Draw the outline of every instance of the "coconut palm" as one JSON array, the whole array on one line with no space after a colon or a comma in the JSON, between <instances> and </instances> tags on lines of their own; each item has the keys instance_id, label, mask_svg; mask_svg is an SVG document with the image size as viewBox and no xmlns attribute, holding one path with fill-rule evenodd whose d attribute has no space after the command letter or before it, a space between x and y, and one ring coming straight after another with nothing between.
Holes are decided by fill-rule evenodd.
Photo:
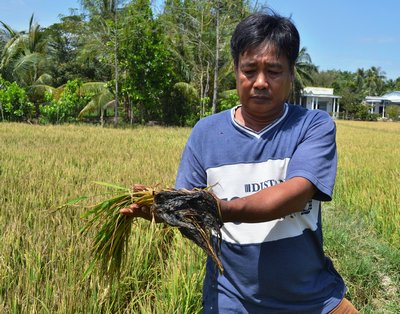
<instances>
[{"instance_id":1,"label":"coconut palm","mask_svg":"<svg viewBox=\"0 0 400 314\"><path fill-rule=\"evenodd\" d=\"M294 78L292 94L291 93L290 100L292 102L296 102L299 98L301 94L301 90L308 84L313 83L313 79L312 74L318 71L317 67L313 64L310 56L308 52L306 47L302 47L300 51L297 59L295 64L294 73Z\"/></svg>"},{"instance_id":2,"label":"coconut palm","mask_svg":"<svg viewBox=\"0 0 400 314\"><path fill-rule=\"evenodd\" d=\"M116 102L115 96L108 88L106 83L102 82L89 82L82 84L80 89L82 93L86 94L90 93L94 95L85 107L80 111L78 118L82 118L87 114L96 111L100 111L100 121L102 126L104 123L104 113L107 108L111 108L115 106Z\"/></svg>"},{"instance_id":3,"label":"coconut palm","mask_svg":"<svg viewBox=\"0 0 400 314\"><path fill-rule=\"evenodd\" d=\"M88 13L90 17L90 21L89 26L92 30L91 36L89 36L88 41L84 48L90 48L89 49L83 49L80 56L86 58L90 57L90 51L94 51L96 53L101 55L105 52L104 57L100 56L101 60L113 68L113 73L115 85L115 101L113 102L114 106L114 126L118 124L119 89L119 69L118 48L119 44L118 33L118 6L125 1L119 0L104 0L100 1L88 0L80 0L82 6ZM111 47L112 53L110 50Z\"/></svg>"},{"instance_id":4,"label":"coconut palm","mask_svg":"<svg viewBox=\"0 0 400 314\"><path fill-rule=\"evenodd\" d=\"M365 90L367 94L368 95L377 96L381 95L384 91L385 87L385 81L386 79L385 72L382 71L380 67L377 67L373 66L365 72Z\"/></svg>"},{"instance_id":5,"label":"coconut palm","mask_svg":"<svg viewBox=\"0 0 400 314\"><path fill-rule=\"evenodd\" d=\"M16 81L23 86L30 86L36 82L49 83L52 77L48 74L49 65L51 64L51 54L52 52L44 33L38 24L34 22L34 15L30 17L28 33L24 31L20 32L15 31L8 25L0 20L0 24L4 27L4 33L7 39L6 43L1 54L0 71L5 78Z\"/></svg>"}]
</instances>

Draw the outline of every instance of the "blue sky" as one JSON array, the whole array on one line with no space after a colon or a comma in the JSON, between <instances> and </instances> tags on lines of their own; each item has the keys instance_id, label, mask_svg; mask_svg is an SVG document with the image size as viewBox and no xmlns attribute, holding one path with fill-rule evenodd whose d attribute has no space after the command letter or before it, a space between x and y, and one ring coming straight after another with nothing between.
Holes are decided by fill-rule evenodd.
<instances>
[{"instance_id":1,"label":"blue sky","mask_svg":"<svg viewBox=\"0 0 400 314\"><path fill-rule=\"evenodd\" d=\"M301 35L301 47L305 46L311 56L313 63L318 66L321 71L331 69L355 71L359 68L367 69L373 66L380 67L386 74L387 78L395 79L400 77L400 0L367 1L363 0L336 0L332 1L316 0L258 0L258 4L267 4L278 13L287 16L291 15ZM0 20L17 30L27 29L30 16L34 13L36 21L43 27L59 21L59 14L68 15L70 7L80 9L79 1L75 0L0 0Z\"/></svg>"}]
</instances>

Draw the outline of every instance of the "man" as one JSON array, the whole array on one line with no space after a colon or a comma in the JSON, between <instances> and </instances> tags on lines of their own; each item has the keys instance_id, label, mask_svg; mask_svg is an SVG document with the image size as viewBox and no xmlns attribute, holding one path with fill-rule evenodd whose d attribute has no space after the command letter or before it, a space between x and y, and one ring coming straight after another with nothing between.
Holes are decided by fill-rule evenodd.
<instances>
[{"instance_id":1,"label":"man","mask_svg":"<svg viewBox=\"0 0 400 314\"><path fill-rule=\"evenodd\" d=\"M346 288L342 279L335 270L330 259L324 256L322 245L321 214L320 202L331 200L336 174L336 162L335 125L327 113L286 104L294 76L294 66L299 50L300 39L297 29L289 19L273 14L253 14L237 25L231 40L231 49L234 62L237 88L241 105L200 120L193 129L185 147L177 175L176 188L202 188L211 186L213 192L220 200L221 213L224 223L222 230L221 259L225 273L220 275L209 257L203 291L203 313L331 313L358 313L344 297Z\"/></svg>"}]
</instances>

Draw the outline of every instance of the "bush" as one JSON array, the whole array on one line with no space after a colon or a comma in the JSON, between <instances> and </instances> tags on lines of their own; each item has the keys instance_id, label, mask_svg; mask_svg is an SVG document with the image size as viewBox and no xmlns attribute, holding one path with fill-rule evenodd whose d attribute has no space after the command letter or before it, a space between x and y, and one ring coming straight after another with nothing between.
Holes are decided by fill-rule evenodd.
<instances>
[{"instance_id":1,"label":"bush","mask_svg":"<svg viewBox=\"0 0 400 314\"><path fill-rule=\"evenodd\" d=\"M240 103L239 97L237 92L235 88L234 90L228 90L221 93L219 101L218 100L217 112L220 112L234 107ZM206 117L207 116L212 114L212 110L210 107L205 113ZM207 99L208 101L209 103L209 99Z\"/></svg>"},{"instance_id":2,"label":"bush","mask_svg":"<svg viewBox=\"0 0 400 314\"><path fill-rule=\"evenodd\" d=\"M68 122L76 122L79 113L89 101L92 95L87 95L83 96L80 92L80 86L82 85L82 81L74 80L72 81L68 81L64 90L59 100L55 100L51 94L45 94L45 104L40 106L40 121L43 123L49 123L56 124Z\"/></svg>"},{"instance_id":3,"label":"bush","mask_svg":"<svg viewBox=\"0 0 400 314\"><path fill-rule=\"evenodd\" d=\"M361 105L356 106L356 109L354 117L356 120L367 121L377 121L379 117L379 114L369 112L369 106L368 106L364 104L359 104Z\"/></svg>"},{"instance_id":4,"label":"bush","mask_svg":"<svg viewBox=\"0 0 400 314\"><path fill-rule=\"evenodd\" d=\"M240 103L239 97L237 92L235 88L235 90L229 90L222 93L222 95L221 99L219 103L219 111L221 111L232 108Z\"/></svg>"},{"instance_id":5,"label":"bush","mask_svg":"<svg viewBox=\"0 0 400 314\"><path fill-rule=\"evenodd\" d=\"M34 112L34 105L29 101L24 89L18 86L16 82L11 83L7 81L0 77L0 117L4 122L4 120L11 121L15 121L19 122L29 120L32 116Z\"/></svg>"},{"instance_id":6,"label":"bush","mask_svg":"<svg viewBox=\"0 0 400 314\"><path fill-rule=\"evenodd\" d=\"M396 105L389 105L386 110L386 114L388 118L393 120L396 121L400 119L400 106Z\"/></svg>"}]
</instances>

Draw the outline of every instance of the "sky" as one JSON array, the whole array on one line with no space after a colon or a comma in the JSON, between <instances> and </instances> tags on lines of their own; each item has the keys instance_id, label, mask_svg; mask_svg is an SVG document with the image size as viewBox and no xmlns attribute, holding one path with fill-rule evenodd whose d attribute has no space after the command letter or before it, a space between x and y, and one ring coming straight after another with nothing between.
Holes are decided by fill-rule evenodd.
<instances>
[{"instance_id":1,"label":"sky","mask_svg":"<svg viewBox=\"0 0 400 314\"><path fill-rule=\"evenodd\" d=\"M306 47L314 64L321 70L327 70L331 69L354 72L360 68L367 69L372 66L379 67L385 74L387 79L395 79L400 77L400 0L392 0L371 1L363 0L258 0L258 5L267 5L279 14L291 17L300 32L301 40L301 47ZM30 18L33 13L35 20L43 28L59 21L59 15L70 15L70 8L80 9L80 2L76 0L0 0L0 21L4 22L16 30L27 30Z\"/></svg>"}]
</instances>

